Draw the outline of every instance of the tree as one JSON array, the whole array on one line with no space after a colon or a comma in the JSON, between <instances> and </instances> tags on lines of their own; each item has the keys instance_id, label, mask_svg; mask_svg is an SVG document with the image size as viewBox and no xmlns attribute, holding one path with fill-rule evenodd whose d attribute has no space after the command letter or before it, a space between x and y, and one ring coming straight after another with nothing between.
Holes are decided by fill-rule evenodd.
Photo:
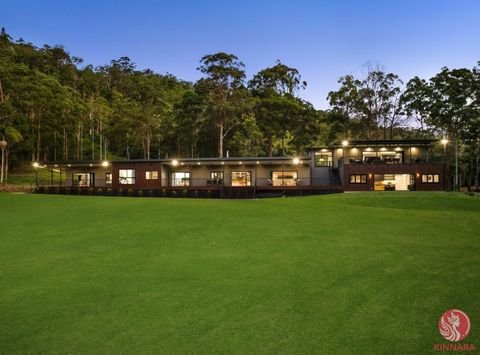
<instances>
[{"instance_id":1,"label":"tree","mask_svg":"<svg viewBox=\"0 0 480 355\"><path fill-rule=\"evenodd\" d=\"M379 137L379 128L382 128L383 139L392 139L394 128L403 123L402 116L401 86L403 83L398 76L392 73L386 73L379 69L374 70L370 70L367 75L363 80L356 79L352 76L348 75L339 79L340 87L338 91L332 91L327 95L333 110L345 116L348 121L361 123L365 133L365 138L370 139Z\"/></svg>"},{"instance_id":2,"label":"tree","mask_svg":"<svg viewBox=\"0 0 480 355\"><path fill-rule=\"evenodd\" d=\"M4 180L4 175L7 170L8 172L8 141L19 142L22 138L20 132L15 128L11 126L0 126L0 138L1 136L0 143L1 155L0 178L0 183L3 184ZM5 175L5 181L8 177L8 175Z\"/></svg>"},{"instance_id":3,"label":"tree","mask_svg":"<svg viewBox=\"0 0 480 355\"><path fill-rule=\"evenodd\" d=\"M207 100L207 110L211 115L218 130L218 156L223 158L224 152L224 140L231 130L237 126L242 122L243 114L243 110L242 105L243 101L241 96L245 97L245 91L242 92L243 83L245 76L244 65L235 55L221 52L204 56L201 60L201 66L197 69L205 75L201 84L208 93Z\"/></svg>"},{"instance_id":4,"label":"tree","mask_svg":"<svg viewBox=\"0 0 480 355\"><path fill-rule=\"evenodd\" d=\"M454 189L457 189L459 185L459 147L460 143L472 140L478 130L479 104L475 94L476 83L475 72L468 69L455 69L451 70L445 67L441 71L427 82L416 77L407 84L407 89L404 95L404 100L407 107L422 116L426 123L447 135L450 141L453 141L454 145L455 162Z\"/></svg>"},{"instance_id":5,"label":"tree","mask_svg":"<svg viewBox=\"0 0 480 355\"><path fill-rule=\"evenodd\" d=\"M301 106L295 95L300 90L305 88L307 83L302 80L298 70L287 66L278 61L276 65L262 70L253 76L253 78L249 81L248 86L256 100L254 110L258 124L267 140L268 148L268 155L273 157L273 143L276 136L282 140L282 154L285 154L285 137L289 130L295 129L298 125L295 118L301 111Z\"/></svg>"}]
</instances>

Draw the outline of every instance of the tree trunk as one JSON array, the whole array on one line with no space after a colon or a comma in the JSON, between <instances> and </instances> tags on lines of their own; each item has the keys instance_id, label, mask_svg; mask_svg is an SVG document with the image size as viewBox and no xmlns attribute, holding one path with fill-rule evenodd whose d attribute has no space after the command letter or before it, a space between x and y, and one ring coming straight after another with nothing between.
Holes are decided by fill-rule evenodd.
<instances>
[{"instance_id":1,"label":"tree trunk","mask_svg":"<svg viewBox=\"0 0 480 355\"><path fill-rule=\"evenodd\" d=\"M269 157L273 157L273 137L269 137L268 144L269 144L268 149L269 153Z\"/></svg>"},{"instance_id":2,"label":"tree trunk","mask_svg":"<svg viewBox=\"0 0 480 355\"><path fill-rule=\"evenodd\" d=\"M37 134L36 153L36 160L39 161L40 161L41 148L41 123L40 114L38 115L37 126Z\"/></svg>"},{"instance_id":3,"label":"tree trunk","mask_svg":"<svg viewBox=\"0 0 480 355\"><path fill-rule=\"evenodd\" d=\"M4 171L5 177L5 181L9 180L8 179L9 167L9 151L8 146L5 150L5 173Z\"/></svg>"},{"instance_id":4,"label":"tree trunk","mask_svg":"<svg viewBox=\"0 0 480 355\"><path fill-rule=\"evenodd\" d=\"M0 176L0 184L3 184L4 168L4 149L2 145L1 150L1 159Z\"/></svg>"},{"instance_id":5,"label":"tree trunk","mask_svg":"<svg viewBox=\"0 0 480 355\"><path fill-rule=\"evenodd\" d=\"M222 120L219 125L219 157L222 158L223 158L223 142L224 128L224 124Z\"/></svg>"}]
</instances>

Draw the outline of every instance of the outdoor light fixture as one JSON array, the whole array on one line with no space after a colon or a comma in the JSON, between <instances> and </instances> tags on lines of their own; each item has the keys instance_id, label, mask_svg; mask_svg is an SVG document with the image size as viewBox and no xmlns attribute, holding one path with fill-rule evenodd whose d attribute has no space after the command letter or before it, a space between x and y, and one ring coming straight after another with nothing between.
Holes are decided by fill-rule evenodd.
<instances>
[{"instance_id":1,"label":"outdoor light fixture","mask_svg":"<svg viewBox=\"0 0 480 355\"><path fill-rule=\"evenodd\" d=\"M225 164L222 160L221 164L224 165Z\"/></svg>"},{"instance_id":2,"label":"outdoor light fixture","mask_svg":"<svg viewBox=\"0 0 480 355\"><path fill-rule=\"evenodd\" d=\"M323 148L322 150L321 148L321 152L327 152L327 149Z\"/></svg>"},{"instance_id":3,"label":"outdoor light fixture","mask_svg":"<svg viewBox=\"0 0 480 355\"><path fill-rule=\"evenodd\" d=\"M383 147L379 150L384 151L386 151L386 149L387 148Z\"/></svg>"},{"instance_id":4,"label":"outdoor light fixture","mask_svg":"<svg viewBox=\"0 0 480 355\"><path fill-rule=\"evenodd\" d=\"M348 142L349 141L345 140L343 141L342 142L342 146L344 147L348 146Z\"/></svg>"},{"instance_id":5,"label":"outdoor light fixture","mask_svg":"<svg viewBox=\"0 0 480 355\"><path fill-rule=\"evenodd\" d=\"M199 162L197 162L197 165L201 165L201 163Z\"/></svg>"},{"instance_id":6,"label":"outdoor light fixture","mask_svg":"<svg viewBox=\"0 0 480 355\"><path fill-rule=\"evenodd\" d=\"M178 160L174 160L170 163L174 166L177 166L178 164Z\"/></svg>"},{"instance_id":7,"label":"outdoor light fixture","mask_svg":"<svg viewBox=\"0 0 480 355\"><path fill-rule=\"evenodd\" d=\"M34 168L35 168L39 167L39 163L37 162L35 162L32 164Z\"/></svg>"},{"instance_id":8,"label":"outdoor light fixture","mask_svg":"<svg viewBox=\"0 0 480 355\"><path fill-rule=\"evenodd\" d=\"M103 161L102 164L103 167L108 167L109 166L109 162L107 161Z\"/></svg>"},{"instance_id":9,"label":"outdoor light fixture","mask_svg":"<svg viewBox=\"0 0 480 355\"><path fill-rule=\"evenodd\" d=\"M296 156L293 160L293 164L298 165L300 163L300 159L297 157Z\"/></svg>"},{"instance_id":10,"label":"outdoor light fixture","mask_svg":"<svg viewBox=\"0 0 480 355\"><path fill-rule=\"evenodd\" d=\"M94 166L92 165L94 164L89 164L90 167Z\"/></svg>"},{"instance_id":11,"label":"outdoor light fixture","mask_svg":"<svg viewBox=\"0 0 480 355\"><path fill-rule=\"evenodd\" d=\"M261 163L258 161L256 161L256 164L259 165Z\"/></svg>"},{"instance_id":12,"label":"outdoor light fixture","mask_svg":"<svg viewBox=\"0 0 480 355\"><path fill-rule=\"evenodd\" d=\"M449 142L448 139L443 138L441 141L442 144L445 145Z\"/></svg>"},{"instance_id":13,"label":"outdoor light fixture","mask_svg":"<svg viewBox=\"0 0 480 355\"><path fill-rule=\"evenodd\" d=\"M370 177L368 178L372 178L372 174L370 172L368 176Z\"/></svg>"},{"instance_id":14,"label":"outdoor light fixture","mask_svg":"<svg viewBox=\"0 0 480 355\"><path fill-rule=\"evenodd\" d=\"M395 151L401 151L401 149L402 148L399 147L395 148Z\"/></svg>"},{"instance_id":15,"label":"outdoor light fixture","mask_svg":"<svg viewBox=\"0 0 480 355\"><path fill-rule=\"evenodd\" d=\"M239 165L242 165L242 161L241 162L240 160Z\"/></svg>"}]
</instances>

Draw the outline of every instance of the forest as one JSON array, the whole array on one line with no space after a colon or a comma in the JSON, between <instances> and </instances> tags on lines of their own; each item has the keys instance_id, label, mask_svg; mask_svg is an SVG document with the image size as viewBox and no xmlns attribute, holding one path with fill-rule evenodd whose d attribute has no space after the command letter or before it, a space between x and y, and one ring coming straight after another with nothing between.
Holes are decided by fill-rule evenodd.
<instances>
[{"instance_id":1,"label":"forest","mask_svg":"<svg viewBox=\"0 0 480 355\"><path fill-rule=\"evenodd\" d=\"M404 82L397 74L385 72L381 67L370 67L362 77L346 75L338 79L338 89L328 94L329 110L319 110L300 96L307 85L298 69L272 59L272 65L247 78L244 64L236 55L223 52L208 54L200 58L198 68L201 78L195 82L188 82L169 74L160 74L148 69L140 70L128 56L112 60L108 65L93 67L60 45L38 47L20 38L15 40L2 28L0 35L0 146L2 150L2 172L32 161L106 160L115 159L151 159L175 157L271 156L301 154L309 147L326 145L345 139L377 139L444 138L453 144L448 144L449 156L456 145L465 183L469 184L479 175L480 113L480 62L472 64L472 68L440 68L435 76L428 79L416 77Z\"/></svg>"}]
</instances>

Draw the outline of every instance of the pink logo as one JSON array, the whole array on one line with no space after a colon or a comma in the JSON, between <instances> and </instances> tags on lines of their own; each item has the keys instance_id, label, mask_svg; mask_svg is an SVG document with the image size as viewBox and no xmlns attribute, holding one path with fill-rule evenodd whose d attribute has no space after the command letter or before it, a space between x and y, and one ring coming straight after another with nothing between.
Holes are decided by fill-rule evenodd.
<instances>
[{"instance_id":1,"label":"pink logo","mask_svg":"<svg viewBox=\"0 0 480 355\"><path fill-rule=\"evenodd\" d=\"M451 309L443 313L439 320L438 325L441 334L446 340L455 342L460 341L467 337L470 331L470 320L466 313L460 310L456 309Z\"/></svg>"}]
</instances>

